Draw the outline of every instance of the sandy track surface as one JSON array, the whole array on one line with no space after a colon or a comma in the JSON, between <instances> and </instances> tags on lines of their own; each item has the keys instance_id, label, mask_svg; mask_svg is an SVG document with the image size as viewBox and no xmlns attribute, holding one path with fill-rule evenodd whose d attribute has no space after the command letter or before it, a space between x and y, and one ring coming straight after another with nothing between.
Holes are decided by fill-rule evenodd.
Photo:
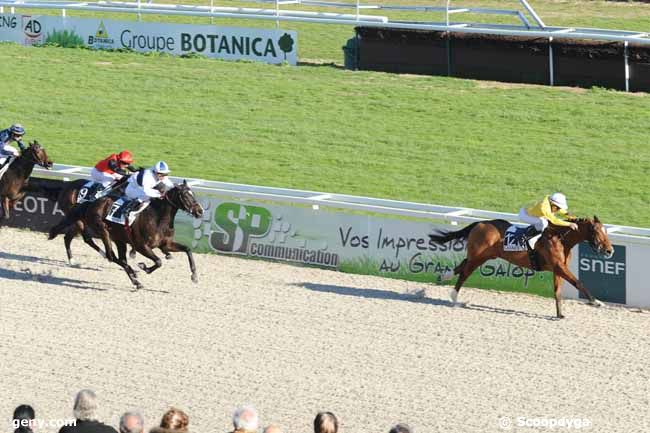
<instances>
[{"instance_id":1,"label":"sandy track surface","mask_svg":"<svg viewBox=\"0 0 650 433\"><path fill-rule=\"evenodd\" d=\"M223 256L197 256L200 283L192 284L185 256L178 255L153 274L140 276L147 289L133 294L125 274L79 242L73 244L82 268L73 268L66 265L62 239L46 242L44 235L2 228L0 234L0 417L7 432L12 409L20 403L32 403L40 419L70 418L73 395L81 388L90 387L98 392L101 419L117 426L117 418L125 409L140 408L151 428L171 404L188 411L193 433L229 432L231 410L241 403L252 403L260 410L262 424L278 423L289 433L309 432L316 412L328 409L341 417L343 433L384 433L396 422L409 422L419 433L500 431L499 418L509 416L514 426L508 431L537 431L517 424L517 417L581 418L593 423L586 431L631 433L650 431L650 313L615 307L594 308L575 301L565 301L566 320L555 321L553 300L531 296L469 289L461 291L461 299L470 303L466 308L449 307L446 288Z\"/></svg>"}]
</instances>

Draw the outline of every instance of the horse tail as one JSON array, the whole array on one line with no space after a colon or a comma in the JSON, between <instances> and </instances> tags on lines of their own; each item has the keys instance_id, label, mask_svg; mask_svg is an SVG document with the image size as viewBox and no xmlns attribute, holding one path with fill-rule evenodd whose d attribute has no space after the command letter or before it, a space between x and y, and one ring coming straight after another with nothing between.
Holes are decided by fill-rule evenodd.
<instances>
[{"instance_id":1,"label":"horse tail","mask_svg":"<svg viewBox=\"0 0 650 433\"><path fill-rule=\"evenodd\" d=\"M55 239L58 235L63 233L67 231L69 227L70 227L83 218L84 218L88 209L94 202L86 202L81 204L74 206L62 220L56 225L51 228L49 232L48 239L50 240Z\"/></svg>"},{"instance_id":2,"label":"horse tail","mask_svg":"<svg viewBox=\"0 0 650 433\"><path fill-rule=\"evenodd\" d=\"M471 231L479 222L475 222L460 230L454 231L439 231L433 234L429 234L430 240L434 242L439 244L443 244L449 241L457 239L466 239Z\"/></svg>"}]
</instances>

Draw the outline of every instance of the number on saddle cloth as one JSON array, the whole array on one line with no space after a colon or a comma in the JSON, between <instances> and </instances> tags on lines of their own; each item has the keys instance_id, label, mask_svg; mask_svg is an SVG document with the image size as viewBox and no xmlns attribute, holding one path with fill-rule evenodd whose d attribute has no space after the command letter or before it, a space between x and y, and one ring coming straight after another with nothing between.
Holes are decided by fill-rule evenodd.
<instances>
[{"instance_id":1,"label":"number on saddle cloth","mask_svg":"<svg viewBox=\"0 0 650 433\"><path fill-rule=\"evenodd\" d=\"M96 195L99 191L103 189L102 184L97 182L91 181L87 181L79 191L77 195L77 205L89 201L93 201L96 199Z\"/></svg>"},{"instance_id":2,"label":"number on saddle cloth","mask_svg":"<svg viewBox=\"0 0 650 433\"><path fill-rule=\"evenodd\" d=\"M525 237L527 231L527 227L518 227L514 225L510 225L504 234L503 247L503 251L527 251L527 247ZM532 243L531 247L535 245Z\"/></svg>"},{"instance_id":3,"label":"number on saddle cloth","mask_svg":"<svg viewBox=\"0 0 650 433\"><path fill-rule=\"evenodd\" d=\"M121 198L113 203L105 219L108 221L123 225L125 225L125 219L124 210L126 206L130 201L124 198Z\"/></svg>"}]
</instances>

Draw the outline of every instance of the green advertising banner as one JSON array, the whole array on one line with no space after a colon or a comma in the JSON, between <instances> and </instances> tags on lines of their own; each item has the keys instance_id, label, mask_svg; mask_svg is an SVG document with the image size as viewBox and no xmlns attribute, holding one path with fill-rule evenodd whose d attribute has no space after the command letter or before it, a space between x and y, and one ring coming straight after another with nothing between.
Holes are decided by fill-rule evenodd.
<instances>
[{"instance_id":1,"label":"green advertising banner","mask_svg":"<svg viewBox=\"0 0 650 433\"><path fill-rule=\"evenodd\" d=\"M440 275L460 263L465 258L465 241L454 241L441 245L431 242L427 235L438 229L448 230L454 226L438 224L424 220L402 219L392 216L356 213L340 210L262 203L203 196L200 200L206 211L202 220L194 220L186 215L177 217L177 238L199 252L233 254L256 258L277 260L336 269L341 271L426 282L437 282ZM552 274L519 267L501 260L494 260L486 263L469 278L465 286L534 293L548 296L552 295Z\"/></svg>"}]
</instances>

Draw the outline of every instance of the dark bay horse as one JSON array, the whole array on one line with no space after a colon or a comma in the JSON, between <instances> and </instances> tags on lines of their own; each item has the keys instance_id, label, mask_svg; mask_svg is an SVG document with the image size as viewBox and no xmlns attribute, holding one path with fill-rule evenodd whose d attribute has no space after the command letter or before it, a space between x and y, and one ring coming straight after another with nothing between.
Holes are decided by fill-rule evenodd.
<instances>
[{"instance_id":1,"label":"dark bay horse","mask_svg":"<svg viewBox=\"0 0 650 433\"><path fill-rule=\"evenodd\" d=\"M10 210L14 207L15 203L24 197L29 178L35 165L39 165L47 169L51 168L53 164L48 157L44 148L36 141L30 142L29 146L15 159L7 169L0 182L0 198L5 219L10 219Z\"/></svg>"},{"instance_id":2,"label":"dark bay horse","mask_svg":"<svg viewBox=\"0 0 650 433\"><path fill-rule=\"evenodd\" d=\"M114 202L112 197L104 197L92 202L87 202L74 207L64 219L50 230L49 239L53 239L59 234L63 233L79 220L101 235L107 257L109 261L116 263L123 268L136 288L140 290L143 286L137 279L135 271L128 265L126 256L127 244L131 244L136 251L154 262L154 266L148 267L143 263L139 263L139 267L147 273L151 273L163 265L161 260L152 249L159 248L166 254L173 252L185 252L188 257L192 282L198 282L194 260L190 248L174 241L174 220L178 210L186 211L196 218L202 217L203 211L186 181L167 191L162 198L151 200L149 206L140 213L134 223L129 227L105 220ZM118 252L118 257L113 253L111 241L115 242Z\"/></svg>"},{"instance_id":3,"label":"dark bay horse","mask_svg":"<svg viewBox=\"0 0 650 433\"><path fill-rule=\"evenodd\" d=\"M563 318L562 312L561 283L562 279L566 280L580 291L588 299L590 304L598 306L602 305L576 277L569 269L572 248L580 242L587 241L595 251L608 257L612 256L614 251L605 228L596 216L592 219L577 219L573 220L578 226L577 231L567 227L549 226L535 245L535 250L538 256L539 270L552 272L554 276L554 288L557 317ZM440 244L456 239L467 239L467 257L449 274L442 277L450 280L454 275L458 275L458 279L451 293L452 300L455 304L461 286L472 273L487 260L501 258L521 267L534 269L527 251L503 251L505 232L511 224L504 220L492 220L481 222L475 222L458 231L445 232L429 235L431 240Z\"/></svg>"},{"instance_id":4,"label":"dark bay horse","mask_svg":"<svg viewBox=\"0 0 650 433\"><path fill-rule=\"evenodd\" d=\"M76 204L77 206L79 199L79 193L88 181L87 179L78 179L68 182L64 182L62 187L52 191L47 191L50 198L56 201L60 209L67 215ZM82 222L84 221L80 220L67 229L64 236L64 242L69 263L72 265L75 263L72 255L71 246L72 240L76 237L81 234L85 243L104 256L104 253L98 245L93 241L93 236L101 237L101 233L95 233ZM118 198L122 193L128 179L127 175L113 186L111 194Z\"/></svg>"}]
</instances>

